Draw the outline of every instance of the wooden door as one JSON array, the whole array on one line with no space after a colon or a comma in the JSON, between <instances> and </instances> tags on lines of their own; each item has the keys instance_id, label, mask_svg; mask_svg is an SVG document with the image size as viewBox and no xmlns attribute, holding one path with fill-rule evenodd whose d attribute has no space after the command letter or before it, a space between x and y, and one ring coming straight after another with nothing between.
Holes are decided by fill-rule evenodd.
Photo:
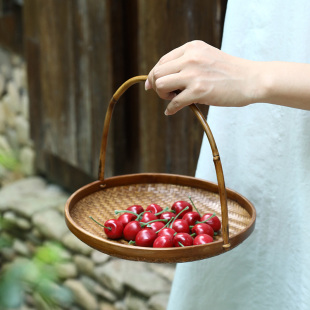
<instances>
[{"instance_id":1,"label":"wooden door","mask_svg":"<svg viewBox=\"0 0 310 310\"><path fill-rule=\"evenodd\" d=\"M71 190L73 190L97 178L99 152L104 116L110 97L120 84L128 78L136 75L147 74L158 58L171 49L190 40L201 39L215 46L220 45L225 7L225 1L199 0L134 0L128 1L112 0L24 0L24 47L26 60L31 110L31 133L37 153L37 171ZM109 139L106 173L106 177L119 174L144 171L168 172L193 175L199 153L202 135L202 130L189 111L182 111L172 117L165 117L163 113L165 104L150 92L145 93L141 84L128 91L115 108Z\"/></svg>"}]
</instances>

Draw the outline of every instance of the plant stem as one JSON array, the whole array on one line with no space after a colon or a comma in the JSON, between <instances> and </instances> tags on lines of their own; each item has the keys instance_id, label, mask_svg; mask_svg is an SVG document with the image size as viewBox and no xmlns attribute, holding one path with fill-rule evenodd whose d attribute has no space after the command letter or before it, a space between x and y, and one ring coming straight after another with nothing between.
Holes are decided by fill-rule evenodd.
<instances>
[{"instance_id":1,"label":"plant stem","mask_svg":"<svg viewBox=\"0 0 310 310\"><path fill-rule=\"evenodd\" d=\"M88 217L91 219L99 225L111 231L113 229L110 227L105 226L98 222L91 216Z\"/></svg>"},{"instance_id":2,"label":"plant stem","mask_svg":"<svg viewBox=\"0 0 310 310\"><path fill-rule=\"evenodd\" d=\"M180 215L180 214L184 212L184 211L189 209L188 205L187 207L185 207L182 211L177 214L170 226L171 229L172 227L172 226L175 221Z\"/></svg>"},{"instance_id":3,"label":"plant stem","mask_svg":"<svg viewBox=\"0 0 310 310\"><path fill-rule=\"evenodd\" d=\"M156 232L157 233L158 233L163 229L169 226L169 225L174 218L173 216L167 223L167 224Z\"/></svg>"},{"instance_id":4,"label":"plant stem","mask_svg":"<svg viewBox=\"0 0 310 310\"><path fill-rule=\"evenodd\" d=\"M150 226L148 226L150 223L157 222L166 222L169 220L167 219L158 219L150 221L146 223L143 223L143 222L139 224L143 227L147 226L148 228Z\"/></svg>"},{"instance_id":5,"label":"plant stem","mask_svg":"<svg viewBox=\"0 0 310 310\"><path fill-rule=\"evenodd\" d=\"M196 221L196 225L198 223L206 223L211 219L217 215L215 214L214 212L211 216L204 221Z\"/></svg>"},{"instance_id":6,"label":"plant stem","mask_svg":"<svg viewBox=\"0 0 310 310\"><path fill-rule=\"evenodd\" d=\"M152 213L149 211L143 211L145 212L141 212L137 217L136 221L140 221L141 217L142 219L143 214L147 212Z\"/></svg>"},{"instance_id":7,"label":"plant stem","mask_svg":"<svg viewBox=\"0 0 310 310\"><path fill-rule=\"evenodd\" d=\"M136 216L138 216L138 214L132 211L128 210L116 210L113 212L117 215L121 213L128 213L132 214Z\"/></svg>"},{"instance_id":8,"label":"plant stem","mask_svg":"<svg viewBox=\"0 0 310 310\"><path fill-rule=\"evenodd\" d=\"M159 212L154 215L157 216L163 213L168 211L169 209L167 206L166 208Z\"/></svg>"},{"instance_id":9,"label":"plant stem","mask_svg":"<svg viewBox=\"0 0 310 310\"><path fill-rule=\"evenodd\" d=\"M201 218L201 215L199 211L196 207L191 198L190 196L189 198L191 202L191 203L195 209L196 211L199 215Z\"/></svg>"}]
</instances>

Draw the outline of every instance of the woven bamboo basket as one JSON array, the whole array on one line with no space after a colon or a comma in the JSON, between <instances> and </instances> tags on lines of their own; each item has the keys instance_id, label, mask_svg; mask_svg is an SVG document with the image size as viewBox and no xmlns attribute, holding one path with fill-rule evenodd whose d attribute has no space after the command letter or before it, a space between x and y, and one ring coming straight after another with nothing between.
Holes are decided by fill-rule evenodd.
<instances>
[{"instance_id":1,"label":"woven bamboo basket","mask_svg":"<svg viewBox=\"0 0 310 310\"><path fill-rule=\"evenodd\" d=\"M256 211L251 202L238 193L225 187L223 172L218 150L211 131L202 113L195 104L189 105L204 129L209 141L213 156L218 184L188 176L160 173L144 173L116 176L104 179L107 139L113 110L117 101L128 88L134 84L146 80L147 76L137 76L125 82L114 94L109 104L105 119L101 145L99 171L99 180L84 186L71 195L65 206L65 217L68 228L81 240L91 247L109 255L124 259L139 261L161 263L169 263L186 262L204 259L222 254L232 249L248 238L254 229L256 216ZM90 218L91 216L101 223L116 217L113 211L127 208L135 203L145 207L152 203L170 207L175 201L184 200L190 196L201 213L213 212L220 218L222 225L220 233L213 242L208 244L184 247L162 248L152 248L134 246L123 240L112 240L107 238L102 227L93 222Z\"/></svg>"}]
</instances>

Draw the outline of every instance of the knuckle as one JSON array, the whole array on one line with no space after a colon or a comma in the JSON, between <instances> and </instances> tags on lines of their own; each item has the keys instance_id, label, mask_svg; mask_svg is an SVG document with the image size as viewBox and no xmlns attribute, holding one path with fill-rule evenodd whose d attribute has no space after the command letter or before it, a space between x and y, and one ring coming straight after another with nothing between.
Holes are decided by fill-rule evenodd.
<instances>
[{"instance_id":1,"label":"knuckle","mask_svg":"<svg viewBox=\"0 0 310 310\"><path fill-rule=\"evenodd\" d=\"M157 83L157 81L161 76L160 70L157 68L155 68L153 74L154 79Z\"/></svg>"},{"instance_id":2,"label":"knuckle","mask_svg":"<svg viewBox=\"0 0 310 310\"><path fill-rule=\"evenodd\" d=\"M204 46L205 46L206 43L200 40L194 40L190 42L189 41L188 46L191 48L199 49L200 48Z\"/></svg>"},{"instance_id":3,"label":"knuckle","mask_svg":"<svg viewBox=\"0 0 310 310\"><path fill-rule=\"evenodd\" d=\"M163 84L162 79L155 79L155 86L157 90L162 90L164 86L164 82Z\"/></svg>"},{"instance_id":4,"label":"knuckle","mask_svg":"<svg viewBox=\"0 0 310 310\"><path fill-rule=\"evenodd\" d=\"M162 64L165 63L166 59L166 55L163 56L159 59L158 64Z\"/></svg>"},{"instance_id":5,"label":"knuckle","mask_svg":"<svg viewBox=\"0 0 310 310\"><path fill-rule=\"evenodd\" d=\"M201 80L197 80L193 83L192 88L192 90L195 95L195 96L199 96L204 93L206 92L206 83Z\"/></svg>"}]
</instances>

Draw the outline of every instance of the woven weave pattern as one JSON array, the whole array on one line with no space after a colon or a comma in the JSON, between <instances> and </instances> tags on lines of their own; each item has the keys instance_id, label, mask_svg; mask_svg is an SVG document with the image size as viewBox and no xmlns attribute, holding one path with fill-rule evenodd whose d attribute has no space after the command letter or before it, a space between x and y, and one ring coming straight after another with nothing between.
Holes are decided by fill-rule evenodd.
<instances>
[{"instance_id":1,"label":"woven weave pattern","mask_svg":"<svg viewBox=\"0 0 310 310\"><path fill-rule=\"evenodd\" d=\"M120 186L104 189L87 196L76 203L70 213L72 218L76 224L90 233L101 238L106 238L103 228L92 221L89 217L90 215L102 224L108 219L117 217L114 213L115 210L123 210L132 205L137 204L142 205L145 209L149 204L154 203L158 204L163 208L168 207L170 208L175 201L182 200L189 201L190 196L201 214L209 212L214 213L221 219L221 208L219 195L202 189L172 184L167 184L155 183L153 184L134 184L127 186ZM246 210L234 201L228 199L229 228L230 236L233 236L247 227L251 221L251 217ZM215 240L222 240L220 234ZM128 243L124 240L114 242Z\"/></svg>"}]
</instances>

